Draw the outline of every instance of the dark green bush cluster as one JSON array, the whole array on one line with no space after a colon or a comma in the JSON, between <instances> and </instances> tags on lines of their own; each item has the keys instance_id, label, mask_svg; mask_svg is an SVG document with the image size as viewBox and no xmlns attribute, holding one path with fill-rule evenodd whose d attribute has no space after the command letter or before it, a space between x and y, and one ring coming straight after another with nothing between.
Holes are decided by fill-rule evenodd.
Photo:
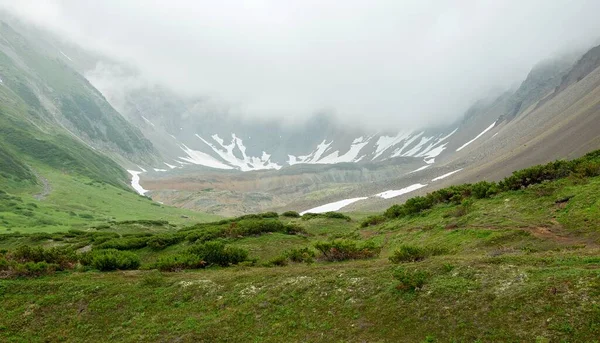
<instances>
[{"instance_id":1,"label":"dark green bush cluster","mask_svg":"<svg viewBox=\"0 0 600 343\"><path fill-rule=\"evenodd\" d=\"M411 270L404 268L399 268L394 271L393 276L400 282L395 288L401 291L409 291L413 292L423 288L427 281L429 277L429 273L417 269Z\"/></svg>"},{"instance_id":2,"label":"dark green bush cluster","mask_svg":"<svg viewBox=\"0 0 600 343\"><path fill-rule=\"evenodd\" d=\"M286 266L289 262L300 263L305 263L310 264L314 262L315 252L311 249L307 247L299 248L293 249L286 251L281 255L273 258L263 265L270 267L277 266Z\"/></svg>"},{"instance_id":3,"label":"dark green bush cluster","mask_svg":"<svg viewBox=\"0 0 600 343\"><path fill-rule=\"evenodd\" d=\"M198 242L196 243L201 243L212 240L216 239L223 236L223 230L217 227L207 227L193 231L181 231L186 234L186 239L191 243Z\"/></svg>"},{"instance_id":4,"label":"dark green bush cluster","mask_svg":"<svg viewBox=\"0 0 600 343\"><path fill-rule=\"evenodd\" d=\"M147 244L151 249L156 250L160 250L164 249L169 246L177 244L186 239L186 235L179 233L169 233L165 234L156 234L152 236L147 239Z\"/></svg>"},{"instance_id":5,"label":"dark green bush cluster","mask_svg":"<svg viewBox=\"0 0 600 343\"><path fill-rule=\"evenodd\" d=\"M55 248L45 249L41 247L32 247L25 245L21 245L14 251L10 253L4 253L0 254L0 277L38 276L51 274L57 271L72 269L77 262L77 256L72 249L53 247Z\"/></svg>"},{"instance_id":6,"label":"dark green bush cluster","mask_svg":"<svg viewBox=\"0 0 600 343\"><path fill-rule=\"evenodd\" d=\"M127 237L125 238L116 238L108 240L100 244L95 244L95 247L99 249L105 249L128 250L135 250L143 248L147 246L148 242L148 238L144 237Z\"/></svg>"},{"instance_id":7,"label":"dark green bush cluster","mask_svg":"<svg viewBox=\"0 0 600 343\"><path fill-rule=\"evenodd\" d=\"M188 253L197 256L208 265L213 265L227 266L237 264L248 260L248 253L246 250L239 248L225 245L224 243L217 241L212 241L201 244L196 244L188 249Z\"/></svg>"},{"instance_id":8,"label":"dark green bush cluster","mask_svg":"<svg viewBox=\"0 0 600 343\"><path fill-rule=\"evenodd\" d=\"M80 261L83 265L88 266L101 271L124 270L130 270L137 269L140 265L140 261L139 256L132 252L113 249L105 249L103 250L95 250L81 255Z\"/></svg>"},{"instance_id":9,"label":"dark green bush cluster","mask_svg":"<svg viewBox=\"0 0 600 343\"><path fill-rule=\"evenodd\" d=\"M318 218L340 219L346 220L347 221L351 221L351 218L348 216L338 212L326 212L324 213L306 213L302 216L302 220L308 220Z\"/></svg>"},{"instance_id":10,"label":"dark green bush cluster","mask_svg":"<svg viewBox=\"0 0 600 343\"><path fill-rule=\"evenodd\" d=\"M473 184L466 184L448 187L430 193L425 196L419 196L409 199L403 205L396 204L387 209L384 214L386 218L398 218L418 214L438 204L445 203L460 204L467 199L472 198L479 199L488 198L502 192L522 189L530 186L571 176L590 177L600 176L600 149L573 161L564 161L560 160L543 165L535 166L517 171L510 176L498 183L483 181Z\"/></svg>"},{"instance_id":11,"label":"dark green bush cluster","mask_svg":"<svg viewBox=\"0 0 600 343\"><path fill-rule=\"evenodd\" d=\"M198 269L203 268L208 264L199 256L194 254L188 253L181 254L162 256L154 263L152 267L159 270L164 271L178 271L186 269Z\"/></svg>"},{"instance_id":12,"label":"dark green bush cluster","mask_svg":"<svg viewBox=\"0 0 600 343\"><path fill-rule=\"evenodd\" d=\"M251 236L255 236L267 233L278 232L293 235L302 234L306 233L304 229L297 225L292 223L288 224L283 224L280 220L271 218L251 218L247 217L244 219L233 221L226 221L222 224L197 224L182 230L178 233L186 236L183 237L192 243L195 242L201 243L221 238L234 238Z\"/></svg>"},{"instance_id":13,"label":"dark green bush cluster","mask_svg":"<svg viewBox=\"0 0 600 343\"><path fill-rule=\"evenodd\" d=\"M294 211L287 211L285 212L280 215L284 217L295 218L299 218L300 216L300 214L298 212Z\"/></svg>"},{"instance_id":14,"label":"dark green bush cluster","mask_svg":"<svg viewBox=\"0 0 600 343\"><path fill-rule=\"evenodd\" d=\"M360 225L360 227L365 228L363 227L374 226L380 224L386 221L386 217L382 215L371 215L373 216L369 216L362 221Z\"/></svg>"},{"instance_id":15,"label":"dark green bush cluster","mask_svg":"<svg viewBox=\"0 0 600 343\"><path fill-rule=\"evenodd\" d=\"M442 255L448 253L447 249L439 247L423 247L408 245L401 245L393 254L389 259L392 263L411 262L416 262L421 261L425 259L430 256Z\"/></svg>"},{"instance_id":16,"label":"dark green bush cluster","mask_svg":"<svg viewBox=\"0 0 600 343\"><path fill-rule=\"evenodd\" d=\"M125 225L136 224L150 226L165 226L169 224L169 222L165 220L128 220L124 221L116 222L117 225Z\"/></svg>"},{"instance_id":17,"label":"dark green bush cluster","mask_svg":"<svg viewBox=\"0 0 600 343\"><path fill-rule=\"evenodd\" d=\"M292 262L300 263L304 262L305 263L310 263L314 262L315 252L307 247L303 248L300 248L288 250L284 255Z\"/></svg>"},{"instance_id":18,"label":"dark green bush cluster","mask_svg":"<svg viewBox=\"0 0 600 343\"><path fill-rule=\"evenodd\" d=\"M355 259L364 259L378 256L381 248L371 241L361 242L363 241L345 240L334 240L336 241L324 242L319 242L315 244L315 247L321 254L320 258L327 261L341 261Z\"/></svg>"},{"instance_id":19,"label":"dark green bush cluster","mask_svg":"<svg viewBox=\"0 0 600 343\"><path fill-rule=\"evenodd\" d=\"M72 249L68 248L52 247L54 248L45 249L41 247L31 247L27 245L21 245L13 252L8 256L12 259L20 263L33 262L35 263L40 262L44 262L49 264L56 265L56 270L62 270L71 269L77 262L77 255Z\"/></svg>"},{"instance_id":20,"label":"dark green bush cluster","mask_svg":"<svg viewBox=\"0 0 600 343\"><path fill-rule=\"evenodd\" d=\"M228 228L224 230L225 236L232 237L238 237L253 236L260 235L264 233L275 232L284 232L285 230L284 224L280 221L276 219L246 219L235 222L232 222Z\"/></svg>"}]
</instances>

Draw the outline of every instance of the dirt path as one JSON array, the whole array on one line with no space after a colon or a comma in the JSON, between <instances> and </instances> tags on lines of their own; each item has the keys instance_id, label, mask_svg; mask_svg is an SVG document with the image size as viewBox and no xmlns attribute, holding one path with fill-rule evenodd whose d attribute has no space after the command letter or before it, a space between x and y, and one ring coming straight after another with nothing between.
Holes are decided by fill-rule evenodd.
<instances>
[{"instance_id":1,"label":"dirt path","mask_svg":"<svg viewBox=\"0 0 600 343\"><path fill-rule=\"evenodd\" d=\"M586 237L576 236L571 233L565 231L562 227L557 221L553 221L554 226L550 227L536 227L524 230L529 232L536 237L542 239L550 240L566 245L584 245L588 247L598 247L599 245L591 239L586 239Z\"/></svg>"}]
</instances>

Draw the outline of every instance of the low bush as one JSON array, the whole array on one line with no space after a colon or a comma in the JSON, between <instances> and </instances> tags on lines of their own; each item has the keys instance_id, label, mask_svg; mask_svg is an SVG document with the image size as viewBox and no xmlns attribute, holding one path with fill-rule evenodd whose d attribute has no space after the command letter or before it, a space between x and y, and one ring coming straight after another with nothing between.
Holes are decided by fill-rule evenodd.
<instances>
[{"instance_id":1,"label":"low bush","mask_svg":"<svg viewBox=\"0 0 600 343\"><path fill-rule=\"evenodd\" d=\"M317 218L341 219L348 221L351 221L351 218L348 216L338 212L327 212L323 213L306 213L301 216L302 220L309 220Z\"/></svg>"},{"instance_id":2,"label":"low bush","mask_svg":"<svg viewBox=\"0 0 600 343\"><path fill-rule=\"evenodd\" d=\"M184 254L161 256L151 267L163 271L167 271L171 272L176 271L187 269L197 269L204 268L207 264L202 258L194 254L186 253Z\"/></svg>"},{"instance_id":3,"label":"low bush","mask_svg":"<svg viewBox=\"0 0 600 343\"><path fill-rule=\"evenodd\" d=\"M248 252L245 250L240 248L228 246L221 242L215 241L211 241L203 244L196 244L188 249L188 253L192 254L197 256L210 265L215 264L215 265L226 266L237 264L248 260Z\"/></svg>"},{"instance_id":4,"label":"low bush","mask_svg":"<svg viewBox=\"0 0 600 343\"><path fill-rule=\"evenodd\" d=\"M149 238L145 237L128 237L126 238L117 238L108 240L100 244L97 245L95 241L94 244L98 249L105 249L128 250L135 250L143 248L147 246Z\"/></svg>"},{"instance_id":5,"label":"low bush","mask_svg":"<svg viewBox=\"0 0 600 343\"><path fill-rule=\"evenodd\" d=\"M216 239L222 236L222 230L218 228L212 227L200 229L191 232L187 231L182 232L187 233L186 238L190 243L204 243L204 242Z\"/></svg>"},{"instance_id":6,"label":"low bush","mask_svg":"<svg viewBox=\"0 0 600 343\"><path fill-rule=\"evenodd\" d=\"M321 253L321 259L328 261L341 261L355 259L364 259L378 256L381 248L371 241L361 242L363 241L345 240L334 240L336 241L324 242L319 242L315 244L315 248Z\"/></svg>"},{"instance_id":7,"label":"low bush","mask_svg":"<svg viewBox=\"0 0 600 343\"><path fill-rule=\"evenodd\" d=\"M181 233L175 234L170 234L157 234L147 239L147 244L151 249L156 250L160 250L164 249L169 246L177 244L186 239L186 235Z\"/></svg>"},{"instance_id":8,"label":"low bush","mask_svg":"<svg viewBox=\"0 0 600 343\"><path fill-rule=\"evenodd\" d=\"M476 183L471 186L472 194L476 199L480 199L489 198L496 194L500 191L497 184L494 182L481 181L481 182Z\"/></svg>"},{"instance_id":9,"label":"low bush","mask_svg":"<svg viewBox=\"0 0 600 343\"><path fill-rule=\"evenodd\" d=\"M284 266L288 265L288 258L284 255L280 256L278 256L271 259L267 262L264 265L268 267L280 266Z\"/></svg>"},{"instance_id":10,"label":"low bush","mask_svg":"<svg viewBox=\"0 0 600 343\"><path fill-rule=\"evenodd\" d=\"M300 216L300 214L298 212L294 211L287 211L283 213L282 212L281 216L291 218L299 218Z\"/></svg>"},{"instance_id":11,"label":"low bush","mask_svg":"<svg viewBox=\"0 0 600 343\"><path fill-rule=\"evenodd\" d=\"M360 225L360 227L364 228L365 227L377 225L382 223L386 221L386 217L381 215L371 215L373 216L369 216L362 221Z\"/></svg>"},{"instance_id":12,"label":"low bush","mask_svg":"<svg viewBox=\"0 0 600 343\"><path fill-rule=\"evenodd\" d=\"M32 262L34 263L43 262L57 266L54 269L62 270L71 269L77 262L77 257L75 253L71 248L55 247L47 249L38 246L36 247L31 247L27 245L21 245L13 252L8 256L13 260L19 263L25 263Z\"/></svg>"},{"instance_id":13,"label":"low bush","mask_svg":"<svg viewBox=\"0 0 600 343\"><path fill-rule=\"evenodd\" d=\"M39 232L41 233L34 233L30 234L28 238L29 238L30 241L37 242L45 240L49 240L53 238L53 237L51 234L43 232Z\"/></svg>"},{"instance_id":14,"label":"low bush","mask_svg":"<svg viewBox=\"0 0 600 343\"><path fill-rule=\"evenodd\" d=\"M95 250L88 253L82 254L80 260L83 265L87 265L93 268L101 271L124 270L128 270L137 269L140 265L140 261L139 256L132 252L113 249L106 249L104 250Z\"/></svg>"},{"instance_id":15,"label":"low bush","mask_svg":"<svg viewBox=\"0 0 600 343\"><path fill-rule=\"evenodd\" d=\"M421 261L425 259L430 256L442 255L448 253L448 249L437 247L421 247L409 245L402 245L397 249L396 249L391 257L389 257L389 260L394 263L411 262L416 262Z\"/></svg>"},{"instance_id":16,"label":"low bush","mask_svg":"<svg viewBox=\"0 0 600 343\"><path fill-rule=\"evenodd\" d=\"M395 279L399 281L399 283L395 288L402 291L409 291L413 292L422 289L426 283L429 277L429 273L421 270L411 270L404 268L399 268L394 271L393 275Z\"/></svg>"},{"instance_id":17,"label":"low bush","mask_svg":"<svg viewBox=\"0 0 600 343\"><path fill-rule=\"evenodd\" d=\"M293 224L285 224L284 227L284 233L288 234L289 235L306 235L308 234L306 230L300 226L296 224L292 223Z\"/></svg>"},{"instance_id":18,"label":"low bush","mask_svg":"<svg viewBox=\"0 0 600 343\"><path fill-rule=\"evenodd\" d=\"M285 255L290 261L298 263L310 263L314 262L315 252L307 247L303 248L300 248L288 250L285 254Z\"/></svg>"}]
</instances>

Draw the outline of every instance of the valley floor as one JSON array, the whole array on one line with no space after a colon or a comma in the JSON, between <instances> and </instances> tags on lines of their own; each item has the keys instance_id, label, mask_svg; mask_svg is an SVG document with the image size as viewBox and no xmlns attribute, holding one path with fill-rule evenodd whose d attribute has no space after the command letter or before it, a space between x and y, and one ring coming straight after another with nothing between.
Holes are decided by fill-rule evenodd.
<instances>
[{"instance_id":1,"label":"valley floor","mask_svg":"<svg viewBox=\"0 0 600 343\"><path fill-rule=\"evenodd\" d=\"M358 225L367 215L353 214L351 222L343 218L317 217L308 220L280 216L275 220L304 230L303 235L274 232L225 238L225 242L231 246L247 250L254 260L233 266L169 272L154 269L163 256L180 254L194 244L185 241L157 250L144 247L131 250L141 257L141 270L106 272L78 269L35 278L0 279L0 298L3 314L0 318L0 340L9 342L78 341L278 342L288 341L405 342L597 342L600 335L600 177L583 179L569 178L474 201L465 212L460 205L440 205L419 215L387 220L375 225ZM295 263L278 257L290 249L309 248L333 239L343 239L347 242L373 242L382 249L376 257L339 262L329 262L319 254L313 263ZM3 236L0 248L11 249L22 244L50 246L62 245L87 246L86 233L74 232L45 237L26 235ZM179 232L167 227L157 228L151 223L129 223L97 228L91 231L120 232L122 238L134 233ZM218 225L233 228L237 220Z\"/></svg>"}]
</instances>

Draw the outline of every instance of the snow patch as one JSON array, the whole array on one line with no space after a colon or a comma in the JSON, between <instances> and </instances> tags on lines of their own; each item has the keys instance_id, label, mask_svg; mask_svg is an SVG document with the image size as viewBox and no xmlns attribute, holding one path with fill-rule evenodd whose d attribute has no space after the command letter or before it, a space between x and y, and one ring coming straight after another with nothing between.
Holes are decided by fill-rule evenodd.
<instances>
[{"instance_id":1,"label":"snow patch","mask_svg":"<svg viewBox=\"0 0 600 343\"><path fill-rule=\"evenodd\" d=\"M339 150L334 152L320 160L319 160L314 163L323 164L331 164L347 162L358 162L357 156L360 152L364 146L368 144L370 139L362 140L362 136L358 139L355 139L348 152L341 156L339 156Z\"/></svg>"},{"instance_id":2,"label":"snow patch","mask_svg":"<svg viewBox=\"0 0 600 343\"><path fill-rule=\"evenodd\" d=\"M417 172L425 169L431 166L430 164L423 166L419 168L408 173L409 174Z\"/></svg>"},{"instance_id":3,"label":"snow patch","mask_svg":"<svg viewBox=\"0 0 600 343\"><path fill-rule=\"evenodd\" d=\"M427 184L423 184L417 183L419 184L414 184L404 188L397 190L391 190L385 191L381 193L376 194L376 196L386 199L389 199L395 197L412 192L419 189L427 186Z\"/></svg>"},{"instance_id":4,"label":"snow patch","mask_svg":"<svg viewBox=\"0 0 600 343\"><path fill-rule=\"evenodd\" d=\"M164 172L168 171L166 169L154 168L153 167L154 171L159 172Z\"/></svg>"},{"instance_id":5,"label":"snow patch","mask_svg":"<svg viewBox=\"0 0 600 343\"><path fill-rule=\"evenodd\" d=\"M127 170L132 176L131 185L138 194L143 195L147 192L149 190L145 190L140 184L140 179L139 174L144 173L140 171L128 170Z\"/></svg>"},{"instance_id":6,"label":"snow patch","mask_svg":"<svg viewBox=\"0 0 600 343\"><path fill-rule=\"evenodd\" d=\"M70 57L60 50L59 51L60 53L70 61L72 61L72 59Z\"/></svg>"},{"instance_id":7,"label":"snow patch","mask_svg":"<svg viewBox=\"0 0 600 343\"><path fill-rule=\"evenodd\" d=\"M234 168L219 161L213 157L200 151L193 150L184 145L180 148L187 154L187 157L180 157L181 160L189 162L197 165L201 165L214 168L221 169L232 169Z\"/></svg>"},{"instance_id":8,"label":"snow patch","mask_svg":"<svg viewBox=\"0 0 600 343\"><path fill-rule=\"evenodd\" d=\"M247 171L271 169L275 169L277 170L281 168L278 164L270 161L270 155L263 151L261 157L249 156L246 153L246 149L242 139L236 136L233 132L231 143L225 145L225 141L216 134L212 135L211 137L220 147L214 145L197 134L195 135L206 144L225 161L231 165L236 167L242 171ZM238 158L233 152L236 147L242 154L242 159Z\"/></svg>"},{"instance_id":9,"label":"snow patch","mask_svg":"<svg viewBox=\"0 0 600 343\"><path fill-rule=\"evenodd\" d=\"M443 179L452 175L464 169L462 168L457 170L456 170L440 176L433 179L432 178L432 182Z\"/></svg>"},{"instance_id":10,"label":"snow patch","mask_svg":"<svg viewBox=\"0 0 600 343\"><path fill-rule=\"evenodd\" d=\"M155 125L148 119L144 116L141 116L145 122L149 124L154 127Z\"/></svg>"},{"instance_id":11,"label":"snow patch","mask_svg":"<svg viewBox=\"0 0 600 343\"><path fill-rule=\"evenodd\" d=\"M457 152L461 150L472 143L476 140L482 136L490 130L495 126L496 122L494 122L487 128L478 135L473 139L469 141L460 147L456 150Z\"/></svg>"},{"instance_id":12,"label":"snow patch","mask_svg":"<svg viewBox=\"0 0 600 343\"><path fill-rule=\"evenodd\" d=\"M344 207L348 205L358 201L367 199L369 197L359 197L357 198L346 199L326 204L301 212L300 215L303 215L307 213L322 213L339 210Z\"/></svg>"},{"instance_id":13,"label":"snow patch","mask_svg":"<svg viewBox=\"0 0 600 343\"><path fill-rule=\"evenodd\" d=\"M173 169L177 168L176 166L169 164L165 162L162 162L171 169ZM181 164L188 164L186 163L178 162Z\"/></svg>"}]
</instances>

